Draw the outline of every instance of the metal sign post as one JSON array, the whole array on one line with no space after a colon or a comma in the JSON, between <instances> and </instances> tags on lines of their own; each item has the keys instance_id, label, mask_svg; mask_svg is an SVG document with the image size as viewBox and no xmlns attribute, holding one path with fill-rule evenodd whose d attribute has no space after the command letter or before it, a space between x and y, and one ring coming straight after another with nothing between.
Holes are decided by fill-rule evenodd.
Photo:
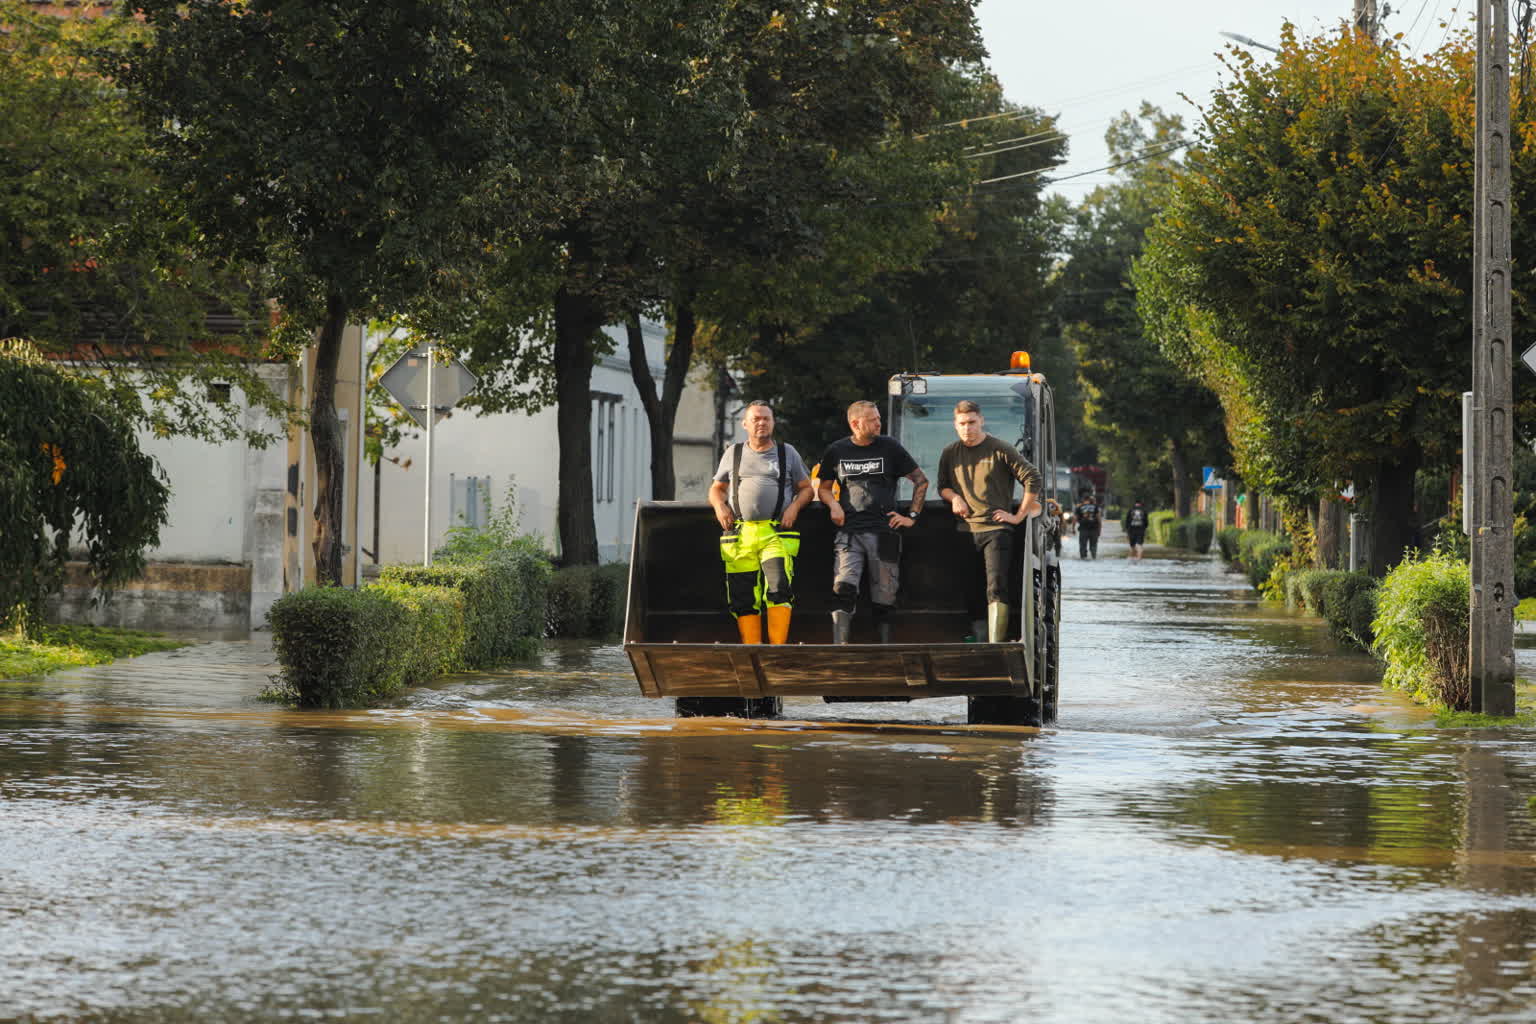
<instances>
[{"instance_id":1,"label":"metal sign post","mask_svg":"<svg viewBox=\"0 0 1536 1024\"><path fill-rule=\"evenodd\" d=\"M425 431L426 447L424 493L423 564L431 565L432 515L432 493L435 423L478 386L478 378L456 359L438 368L434 345L429 342L406 351L380 378L380 384Z\"/></svg>"}]
</instances>

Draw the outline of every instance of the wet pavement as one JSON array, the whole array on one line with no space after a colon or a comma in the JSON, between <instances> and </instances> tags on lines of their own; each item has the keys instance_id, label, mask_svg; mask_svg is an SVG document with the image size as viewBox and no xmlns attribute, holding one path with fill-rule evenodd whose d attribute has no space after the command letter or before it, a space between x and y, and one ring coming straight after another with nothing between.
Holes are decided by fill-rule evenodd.
<instances>
[{"instance_id":1,"label":"wet pavement","mask_svg":"<svg viewBox=\"0 0 1536 1024\"><path fill-rule=\"evenodd\" d=\"M1110 537L1093 563L1066 558L1060 722L1048 730L966 727L962 699L876 706L789 701L784 721L676 720L668 703L642 699L618 647L553 644L536 666L443 680L389 709L340 713L289 712L256 699L272 669L266 642L212 642L128 662L0 685L0 1019L52 1021L360 1020L615 1021L1269 1022L1528 1021L1536 1004L1536 752L1528 731L1437 729L1429 715L1379 686L1371 659L1335 646L1319 621L1257 604L1243 580L1211 560L1162 553L1133 565Z\"/></svg>"}]
</instances>

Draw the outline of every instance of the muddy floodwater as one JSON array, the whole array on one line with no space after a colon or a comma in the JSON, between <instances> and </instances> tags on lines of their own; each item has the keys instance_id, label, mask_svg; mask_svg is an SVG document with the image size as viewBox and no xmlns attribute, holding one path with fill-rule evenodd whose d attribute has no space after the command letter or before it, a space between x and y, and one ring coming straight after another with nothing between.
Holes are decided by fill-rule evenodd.
<instances>
[{"instance_id":1,"label":"muddy floodwater","mask_svg":"<svg viewBox=\"0 0 1536 1024\"><path fill-rule=\"evenodd\" d=\"M1424 712L1378 686L1372 661L1334 645L1318 621L1257 604L1243 580L1207 558L1152 557L1136 565L1108 538L1097 562L1065 559L1060 722L1047 730L966 727L963 700L863 705L789 701L784 721L676 720L669 703L643 699L618 647L553 645L537 665L440 681L389 709L347 713L293 713L256 700L271 668L267 642L217 641L102 668L0 683L0 1020L177 1021L1107 1022L1369 1022L1532 1021L1536 1010L1536 736L1524 731L1438 729Z\"/></svg>"}]
</instances>

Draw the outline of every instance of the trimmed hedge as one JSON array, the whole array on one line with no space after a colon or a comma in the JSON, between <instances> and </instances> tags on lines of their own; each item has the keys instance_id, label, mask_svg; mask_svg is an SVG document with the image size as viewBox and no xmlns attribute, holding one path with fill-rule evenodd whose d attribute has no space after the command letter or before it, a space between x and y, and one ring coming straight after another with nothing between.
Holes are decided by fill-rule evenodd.
<instances>
[{"instance_id":1,"label":"trimmed hedge","mask_svg":"<svg viewBox=\"0 0 1536 1024\"><path fill-rule=\"evenodd\" d=\"M449 642L439 643L424 633L447 625L462 635L464 612L463 595L445 588L366 587L359 589L311 586L278 599L268 614L281 673L274 678L278 695L306 707L354 707L389 698L406 686L418 684L447 669L437 661L446 657L451 667L459 655ZM408 600L399 592L402 588L412 591Z\"/></svg>"},{"instance_id":2,"label":"trimmed hedge","mask_svg":"<svg viewBox=\"0 0 1536 1024\"><path fill-rule=\"evenodd\" d=\"M1216 532L1215 539L1222 559L1228 562L1236 562L1238 557L1240 539L1246 531L1240 527L1228 526Z\"/></svg>"},{"instance_id":3,"label":"trimmed hedge","mask_svg":"<svg viewBox=\"0 0 1536 1024\"><path fill-rule=\"evenodd\" d=\"M1470 566L1451 555L1438 553L1417 559L1410 557L1393 569L1381 583L1377 598L1377 612L1372 625L1375 635L1373 650L1385 660L1384 684L1413 693L1414 697L1457 711L1469 709L1471 692L1468 653Z\"/></svg>"},{"instance_id":4,"label":"trimmed hedge","mask_svg":"<svg viewBox=\"0 0 1536 1024\"><path fill-rule=\"evenodd\" d=\"M545 557L530 548L514 546L496 549L474 562L442 562L431 565L386 566L380 573L380 583L446 587L462 592L465 600L463 667L488 668L532 654L544 632L551 569Z\"/></svg>"},{"instance_id":5,"label":"trimmed hedge","mask_svg":"<svg viewBox=\"0 0 1536 1024\"><path fill-rule=\"evenodd\" d=\"M1160 509L1150 513L1148 519L1148 539L1155 544L1203 553L1209 550L1215 529L1213 520L1208 517L1196 515L1179 518L1174 510Z\"/></svg>"},{"instance_id":6,"label":"trimmed hedge","mask_svg":"<svg viewBox=\"0 0 1536 1024\"><path fill-rule=\"evenodd\" d=\"M1290 540L1282 534L1261 530L1242 530L1238 539L1235 562L1241 566L1255 589L1261 589L1270 579L1278 562L1292 551Z\"/></svg>"},{"instance_id":7,"label":"trimmed hedge","mask_svg":"<svg viewBox=\"0 0 1536 1024\"><path fill-rule=\"evenodd\" d=\"M556 570L550 578L546 621L548 636L567 636L610 637L622 633L626 611L629 565L617 562L596 566L572 566Z\"/></svg>"},{"instance_id":8,"label":"trimmed hedge","mask_svg":"<svg viewBox=\"0 0 1536 1024\"><path fill-rule=\"evenodd\" d=\"M1367 573L1315 569L1292 572L1285 579L1287 607L1306 609L1325 620L1335 638L1369 651L1374 635L1371 625L1376 613L1376 592L1379 582Z\"/></svg>"}]
</instances>

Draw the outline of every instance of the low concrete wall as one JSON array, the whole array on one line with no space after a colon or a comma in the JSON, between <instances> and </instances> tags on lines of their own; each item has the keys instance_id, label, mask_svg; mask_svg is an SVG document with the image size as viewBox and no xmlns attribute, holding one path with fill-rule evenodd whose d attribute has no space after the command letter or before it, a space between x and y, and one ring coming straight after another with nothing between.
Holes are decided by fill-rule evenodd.
<instances>
[{"instance_id":1,"label":"low concrete wall","mask_svg":"<svg viewBox=\"0 0 1536 1024\"><path fill-rule=\"evenodd\" d=\"M155 630L246 630L250 628L252 570L248 565L151 562L142 577L116 590L100 606L93 602L94 593L85 563L69 563L63 592L50 604L50 615L60 622Z\"/></svg>"}]
</instances>

